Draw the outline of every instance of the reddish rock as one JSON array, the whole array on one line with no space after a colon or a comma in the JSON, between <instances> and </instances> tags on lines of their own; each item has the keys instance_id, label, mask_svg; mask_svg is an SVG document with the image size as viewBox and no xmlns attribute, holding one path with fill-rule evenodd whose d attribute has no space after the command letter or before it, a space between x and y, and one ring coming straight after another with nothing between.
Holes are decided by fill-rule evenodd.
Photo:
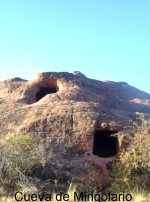
<instances>
[{"instance_id":1,"label":"reddish rock","mask_svg":"<svg viewBox=\"0 0 150 202\"><path fill-rule=\"evenodd\" d=\"M84 175L87 169L86 164L92 162L96 167L98 166L103 174L103 178L106 178L108 174L106 171L106 164L114 159L115 155L107 157L103 157L93 154L94 137L95 131L107 131L113 133L121 130L128 125L130 120L135 120L135 112L141 112L150 115L150 95L131 86L124 82L100 81L87 78L87 77L79 72L74 72L73 74L65 72L55 73L57 72L46 72L38 75L36 79L29 81L16 78L0 82L0 102L1 106L0 111L0 132L1 136L7 135L9 133L16 132L27 133L34 136L40 136L41 140L44 141L47 151L46 159L48 160L45 168L45 178L72 179L77 179ZM95 151L101 153L108 149L109 141L99 139L105 143L101 147L103 151ZM112 143L115 147L117 143Z\"/></svg>"}]
</instances>

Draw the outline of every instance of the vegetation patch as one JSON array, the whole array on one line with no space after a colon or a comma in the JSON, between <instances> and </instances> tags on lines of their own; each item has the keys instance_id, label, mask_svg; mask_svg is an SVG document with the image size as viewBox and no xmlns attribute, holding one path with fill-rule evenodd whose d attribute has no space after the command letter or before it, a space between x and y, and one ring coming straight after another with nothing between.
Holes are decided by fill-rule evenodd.
<instances>
[{"instance_id":1,"label":"vegetation patch","mask_svg":"<svg viewBox=\"0 0 150 202\"><path fill-rule=\"evenodd\" d=\"M27 185L31 184L34 182L33 181L28 175L34 165L43 164L45 163L45 152L43 144L41 144L39 139L30 137L29 135L13 134L11 134L6 137L0 140L0 184L1 192L6 194L8 193L10 194L19 189L21 189Z\"/></svg>"},{"instance_id":2,"label":"vegetation patch","mask_svg":"<svg viewBox=\"0 0 150 202\"><path fill-rule=\"evenodd\" d=\"M136 189L140 190L144 190L148 192L150 192L150 142L150 120L148 119L144 119L143 115L140 115L139 124L133 124L132 130L125 132L122 133L120 137L120 141L122 138L122 146L120 150L119 157L112 165L110 172L110 174L109 189L114 192L121 192L125 191L130 192Z\"/></svg>"}]
</instances>

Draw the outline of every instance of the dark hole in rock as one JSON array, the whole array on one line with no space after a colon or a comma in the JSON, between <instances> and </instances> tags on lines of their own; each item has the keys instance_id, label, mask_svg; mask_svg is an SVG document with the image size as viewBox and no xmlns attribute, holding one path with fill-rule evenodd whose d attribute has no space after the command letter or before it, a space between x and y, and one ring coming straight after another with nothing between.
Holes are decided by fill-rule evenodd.
<instances>
[{"instance_id":1,"label":"dark hole in rock","mask_svg":"<svg viewBox=\"0 0 150 202\"><path fill-rule=\"evenodd\" d=\"M101 130L96 130L94 136L93 153L94 155L98 155L97 156L106 158L107 157L111 157L117 155L118 149L118 140L117 136L113 136L111 135L117 133L117 131Z\"/></svg>"},{"instance_id":2,"label":"dark hole in rock","mask_svg":"<svg viewBox=\"0 0 150 202\"><path fill-rule=\"evenodd\" d=\"M36 97L36 103L38 101L48 94L52 94L57 92L57 88L55 87L52 88L48 87L40 87L40 90L37 92Z\"/></svg>"}]
</instances>

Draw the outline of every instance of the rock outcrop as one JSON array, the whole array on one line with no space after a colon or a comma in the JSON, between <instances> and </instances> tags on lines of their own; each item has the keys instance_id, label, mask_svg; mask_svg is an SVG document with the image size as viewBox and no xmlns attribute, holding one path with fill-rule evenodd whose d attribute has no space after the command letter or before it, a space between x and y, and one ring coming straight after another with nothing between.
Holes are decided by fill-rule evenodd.
<instances>
[{"instance_id":1,"label":"rock outcrop","mask_svg":"<svg viewBox=\"0 0 150 202\"><path fill-rule=\"evenodd\" d=\"M105 157L105 154L108 142L109 148L112 142L113 147L117 147L117 139L107 140L105 145L105 138L107 136L121 130L128 125L129 121L135 119L135 113L140 112L144 113L148 116L150 113L150 95L131 86L124 82L100 81L87 78L86 76L79 72L70 73L64 72L57 73L55 72L48 72L44 73L41 73L32 81L23 80L19 78L16 78L0 82L0 135L3 136L13 132L22 133L27 133L31 135L40 137L47 149L47 155L46 157L47 163L44 169L43 178L72 179L82 178L81 177L87 168L87 162L92 162L96 167L100 167L104 177L107 177L106 164L113 159L117 153L112 147ZM100 151L98 151L99 147L96 142L94 143L95 140L104 142L104 148ZM102 139L99 139L96 134L101 135ZM99 153L104 153L101 157ZM95 145L95 151L93 154L94 148ZM103 134L106 133L104 138Z\"/></svg>"}]
</instances>

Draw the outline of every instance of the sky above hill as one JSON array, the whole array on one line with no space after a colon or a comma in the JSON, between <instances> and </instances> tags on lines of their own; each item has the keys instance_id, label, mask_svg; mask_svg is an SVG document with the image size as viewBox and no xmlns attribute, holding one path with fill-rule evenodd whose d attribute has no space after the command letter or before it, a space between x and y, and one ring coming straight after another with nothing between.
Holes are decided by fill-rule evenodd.
<instances>
[{"instance_id":1,"label":"sky above hill","mask_svg":"<svg viewBox=\"0 0 150 202\"><path fill-rule=\"evenodd\" d=\"M117 0L48 0L5 0L0 2L0 80L7 79L13 77L19 77L29 79L34 78L38 72L49 71L66 71L71 72L76 71L80 71L89 77L102 80L124 81L140 89L150 93L150 0L123 0L125 1Z\"/></svg>"}]
</instances>

